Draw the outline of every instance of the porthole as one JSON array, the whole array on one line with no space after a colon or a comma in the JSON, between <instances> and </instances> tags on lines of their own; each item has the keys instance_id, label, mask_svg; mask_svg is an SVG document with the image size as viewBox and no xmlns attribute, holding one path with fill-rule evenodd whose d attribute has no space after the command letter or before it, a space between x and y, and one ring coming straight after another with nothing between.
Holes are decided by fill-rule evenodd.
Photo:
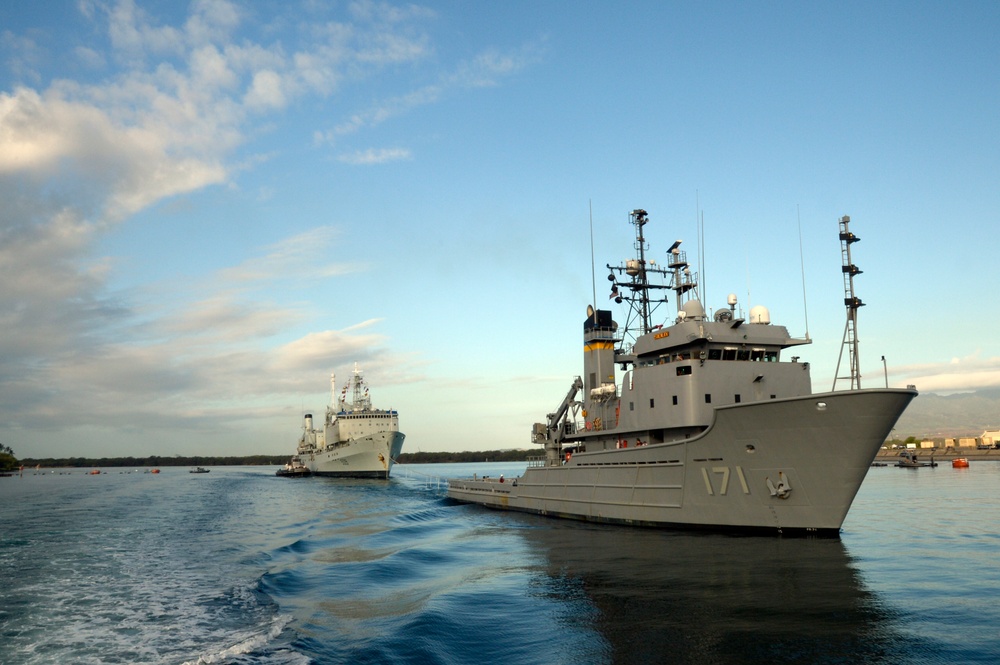
<instances>
[{"instance_id":1,"label":"porthole","mask_svg":"<svg viewBox=\"0 0 1000 665\"><path fill-rule=\"evenodd\" d=\"M816 407L818 411L825 411L827 408L827 404L824 402L816 402Z\"/></svg>"}]
</instances>

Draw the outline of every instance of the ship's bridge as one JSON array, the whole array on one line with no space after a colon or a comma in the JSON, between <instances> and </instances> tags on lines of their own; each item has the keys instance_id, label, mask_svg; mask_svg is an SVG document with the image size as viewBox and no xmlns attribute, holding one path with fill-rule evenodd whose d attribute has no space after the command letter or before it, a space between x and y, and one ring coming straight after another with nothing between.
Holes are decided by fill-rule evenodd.
<instances>
[{"instance_id":1,"label":"ship's bridge","mask_svg":"<svg viewBox=\"0 0 1000 665\"><path fill-rule=\"evenodd\" d=\"M638 338L633 349L640 365L662 356L681 357L690 359L749 360L778 361L782 349L810 343L810 339L792 338L784 326L748 323L739 320L729 323L710 321L690 321L686 320L669 327L653 331Z\"/></svg>"}]
</instances>

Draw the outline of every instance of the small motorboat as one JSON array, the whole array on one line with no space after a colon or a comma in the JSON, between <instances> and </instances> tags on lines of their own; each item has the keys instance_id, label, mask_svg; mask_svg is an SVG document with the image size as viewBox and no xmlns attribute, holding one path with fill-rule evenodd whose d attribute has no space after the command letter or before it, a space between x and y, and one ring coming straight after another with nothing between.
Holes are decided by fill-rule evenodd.
<instances>
[{"instance_id":1,"label":"small motorboat","mask_svg":"<svg viewBox=\"0 0 1000 665\"><path fill-rule=\"evenodd\" d=\"M952 468L969 468L969 462L967 458L956 458L952 460Z\"/></svg>"},{"instance_id":2,"label":"small motorboat","mask_svg":"<svg viewBox=\"0 0 1000 665\"><path fill-rule=\"evenodd\" d=\"M195 469L191 469L188 473L209 473L210 471L211 470L201 467L196 467Z\"/></svg>"},{"instance_id":3,"label":"small motorboat","mask_svg":"<svg viewBox=\"0 0 1000 665\"><path fill-rule=\"evenodd\" d=\"M933 460L933 456L929 462L923 462L918 460L918 454L910 451L904 451L899 454L899 459L896 465L897 467L906 468L935 467L939 465Z\"/></svg>"}]
</instances>

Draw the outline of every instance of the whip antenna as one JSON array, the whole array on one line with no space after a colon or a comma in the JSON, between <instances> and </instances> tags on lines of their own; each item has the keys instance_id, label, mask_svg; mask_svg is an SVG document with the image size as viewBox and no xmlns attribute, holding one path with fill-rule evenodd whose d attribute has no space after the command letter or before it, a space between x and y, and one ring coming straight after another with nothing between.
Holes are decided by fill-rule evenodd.
<instances>
[{"instance_id":1,"label":"whip antenna","mask_svg":"<svg viewBox=\"0 0 1000 665\"><path fill-rule=\"evenodd\" d=\"M797 205L798 228L800 251L800 261L802 282L803 294L803 300L805 323L805 338L809 340L808 314L806 300L806 288L804 266L804 260L800 213L798 203Z\"/></svg>"},{"instance_id":2,"label":"whip antenna","mask_svg":"<svg viewBox=\"0 0 1000 665\"><path fill-rule=\"evenodd\" d=\"M588 200L590 223L590 236L591 252L592 274L592 294L594 306L594 314L593 314L595 325L598 319L596 309L597 302L596 297L596 282L594 244L593 224L592 207L592 200Z\"/></svg>"}]
</instances>

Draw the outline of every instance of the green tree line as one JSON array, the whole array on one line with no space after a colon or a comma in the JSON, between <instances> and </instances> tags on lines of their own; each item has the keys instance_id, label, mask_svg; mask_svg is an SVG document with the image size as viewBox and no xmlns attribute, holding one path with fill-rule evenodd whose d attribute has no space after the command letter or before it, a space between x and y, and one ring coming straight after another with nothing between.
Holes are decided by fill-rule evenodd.
<instances>
[{"instance_id":1,"label":"green tree line","mask_svg":"<svg viewBox=\"0 0 1000 665\"><path fill-rule=\"evenodd\" d=\"M18 461L9 449L5 447L0 453L0 470L12 471L22 465L28 468L86 468L101 467L142 468L180 466L283 465L289 460L289 455L205 456L184 456L112 457L90 458L81 457L61 458L25 458ZM541 451L519 450L494 450L490 451L446 452L425 452L401 453L396 462L403 464L497 462L525 461L530 456L537 456Z\"/></svg>"},{"instance_id":2,"label":"green tree line","mask_svg":"<svg viewBox=\"0 0 1000 665\"><path fill-rule=\"evenodd\" d=\"M213 466L236 465L272 465L283 464L289 460L289 455L274 456L270 455L226 456L178 456L171 457L161 456L137 457L112 457L90 458L79 457L65 458L25 458L18 463L26 467L59 468L108 467L127 467L140 468L178 466Z\"/></svg>"},{"instance_id":3,"label":"green tree line","mask_svg":"<svg viewBox=\"0 0 1000 665\"><path fill-rule=\"evenodd\" d=\"M424 452L402 453L396 461L402 464L411 463L415 464L422 463L462 463L487 462L503 462L526 461L529 456L540 456L542 452L541 448L534 450L519 450L515 449L507 450L454 452Z\"/></svg>"}]
</instances>

